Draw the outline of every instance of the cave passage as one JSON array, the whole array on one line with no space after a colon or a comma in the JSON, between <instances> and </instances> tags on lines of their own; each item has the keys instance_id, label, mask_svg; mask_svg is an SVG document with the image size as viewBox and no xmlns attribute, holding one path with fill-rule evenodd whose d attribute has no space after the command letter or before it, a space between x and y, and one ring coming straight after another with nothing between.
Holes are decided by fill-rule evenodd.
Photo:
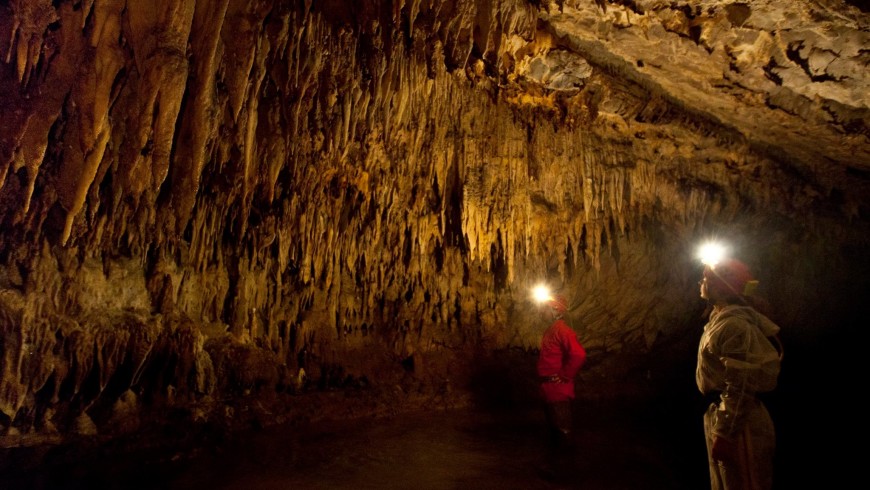
<instances>
[{"instance_id":1,"label":"cave passage","mask_svg":"<svg viewBox=\"0 0 870 490\"><path fill-rule=\"evenodd\" d=\"M853 0L556 0L200 0L0 0L0 218L0 489L405 488L415 489L552 488L539 473L541 414L533 407L539 386L534 362L547 321L528 295L541 282L567 299L565 318L590 356L578 376L578 453L564 488L708 489L701 420L707 402L697 393L694 371L704 319L695 246L715 238L750 268L786 347L778 387L765 398L776 428L775 490L852 488L863 465L860 434L867 302L870 297L870 132L869 14Z\"/></svg>"}]
</instances>

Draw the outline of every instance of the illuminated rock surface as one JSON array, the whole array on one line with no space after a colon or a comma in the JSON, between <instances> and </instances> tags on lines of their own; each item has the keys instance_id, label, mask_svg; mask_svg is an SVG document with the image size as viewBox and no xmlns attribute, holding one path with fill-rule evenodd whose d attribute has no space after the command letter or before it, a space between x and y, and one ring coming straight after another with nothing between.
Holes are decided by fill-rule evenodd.
<instances>
[{"instance_id":1,"label":"illuminated rock surface","mask_svg":"<svg viewBox=\"0 0 870 490\"><path fill-rule=\"evenodd\" d=\"M0 423L3 447L40 447L82 436L106 440L167 421L232 429L475 405L483 389L527 386L543 320L528 297L531 286L544 281L570 299L568 319L591 355L581 379L585 399L645 396L689 383L700 325L695 246L709 237L722 238L756 271L788 346L778 404L794 408L795 421L834 417L856 375L857 337L869 292L870 150L868 143L868 17L857 0L539 1L241 1L11 0L0 5ZM843 431L814 429L827 443ZM799 437L783 420L785 443Z\"/></svg>"}]
</instances>

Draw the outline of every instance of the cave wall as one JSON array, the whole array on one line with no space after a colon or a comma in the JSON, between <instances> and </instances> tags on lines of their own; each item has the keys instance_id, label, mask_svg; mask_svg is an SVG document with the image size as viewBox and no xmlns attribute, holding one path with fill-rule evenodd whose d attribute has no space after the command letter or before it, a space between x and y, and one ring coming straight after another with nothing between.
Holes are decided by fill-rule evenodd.
<instances>
[{"instance_id":1,"label":"cave wall","mask_svg":"<svg viewBox=\"0 0 870 490\"><path fill-rule=\"evenodd\" d=\"M709 236L725 237L758 272L763 289L798 344L815 342L818 320L849 327L857 318L855 300L866 294L868 261L860 251L867 244L866 125L855 128L859 161L846 180L825 179L831 162L802 161L802 152L782 156L727 122L691 109L563 31L558 22L540 23L558 7L537 2L405 1L12 1L0 5L0 113L0 331L0 420L9 432L96 432L123 425L125 410L147 404L226 408L226 400L267 392L292 393L398 383L407 395L409 375L425 396L469 386L475 364L499 351L533 351L545 322L529 299L529 287L544 280L570 298L569 318L591 355L589 378L620 379L676 345L685 350L700 325L694 246ZM845 273L865 271L851 292L837 293ZM720 25L721 17L697 14L696 25ZM697 47L703 40L671 33L675 41ZM601 25L620 26L618 17L600 17Z\"/></svg>"}]
</instances>

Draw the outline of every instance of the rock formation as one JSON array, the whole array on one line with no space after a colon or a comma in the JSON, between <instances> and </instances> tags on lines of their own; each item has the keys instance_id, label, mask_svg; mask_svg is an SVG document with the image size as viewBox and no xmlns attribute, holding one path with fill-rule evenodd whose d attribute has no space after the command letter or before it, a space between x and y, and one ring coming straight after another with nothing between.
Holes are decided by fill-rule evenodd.
<instances>
[{"instance_id":1,"label":"rock formation","mask_svg":"<svg viewBox=\"0 0 870 490\"><path fill-rule=\"evenodd\" d=\"M669 375L669 365L690 361L700 325L695 246L707 238L723 238L751 266L797 354L857 326L861 300L867 300L870 176L868 117L868 14L857 3L838 0L640 0L634 1L310 0L10 0L0 5L0 422L8 445L27 437L133 431L154 406L183 409L191 421L253 419L273 423L321 415L372 414L419 403L468 404L484 377L515 376L519 387L524 369L498 360L535 350L543 322L528 295L531 286L544 281L570 299L569 319L591 354L586 386L599 396ZM315 398L338 390L369 391L378 395L356 407L344 398Z\"/></svg>"}]
</instances>

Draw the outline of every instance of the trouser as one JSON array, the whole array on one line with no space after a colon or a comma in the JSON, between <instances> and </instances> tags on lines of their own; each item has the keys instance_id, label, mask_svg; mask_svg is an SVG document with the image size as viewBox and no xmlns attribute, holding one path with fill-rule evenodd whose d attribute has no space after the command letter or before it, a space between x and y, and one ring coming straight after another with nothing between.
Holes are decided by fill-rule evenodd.
<instances>
[{"instance_id":1,"label":"trouser","mask_svg":"<svg viewBox=\"0 0 870 490\"><path fill-rule=\"evenodd\" d=\"M548 445L550 450L555 454L562 456L567 452L573 449L573 418L571 401L569 400L554 402L547 402L545 409L547 423L548 439Z\"/></svg>"},{"instance_id":2,"label":"trouser","mask_svg":"<svg viewBox=\"0 0 870 490\"><path fill-rule=\"evenodd\" d=\"M773 422L766 408L761 402L756 400L746 417L742 429L734 436L737 449L737 455L735 461L713 461L711 454L713 431L718 413L718 404L711 404L704 416L704 426L712 490L768 490L772 488L773 466L773 458L775 446L775 434Z\"/></svg>"}]
</instances>

